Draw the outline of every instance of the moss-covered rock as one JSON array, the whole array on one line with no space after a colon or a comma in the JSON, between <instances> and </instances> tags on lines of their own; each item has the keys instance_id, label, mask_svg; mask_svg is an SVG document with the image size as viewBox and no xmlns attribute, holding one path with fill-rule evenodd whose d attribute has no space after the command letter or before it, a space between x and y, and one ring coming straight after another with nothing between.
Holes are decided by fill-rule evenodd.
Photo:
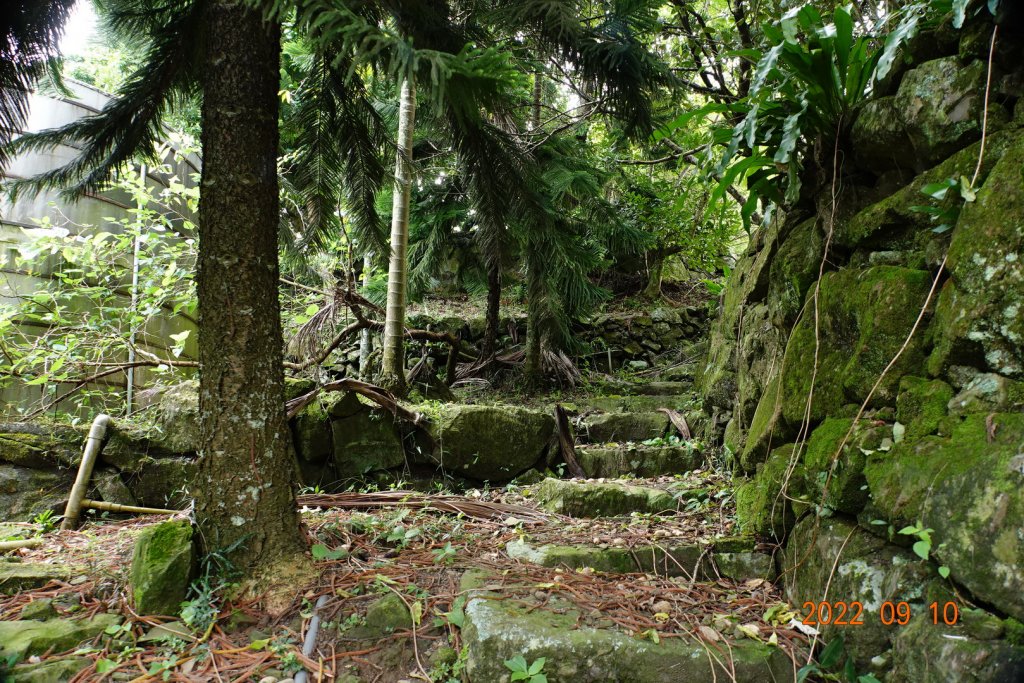
<instances>
[{"instance_id":1,"label":"moss-covered rock","mask_svg":"<svg viewBox=\"0 0 1024 683\"><path fill-rule=\"evenodd\" d=\"M664 545L660 544L625 547L602 547L591 545L565 545L549 544L537 545L518 539L507 544L506 551L513 560L550 568L587 569L608 573L629 573L646 572L666 576L694 576L700 580L713 580L721 577L739 581L757 578L774 578L774 565L770 555L743 548L753 546L753 538L741 537L710 544Z\"/></svg>"},{"instance_id":2,"label":"moss-covered rock","mask_svg":"<svg viewBox=\"0 0 1024 683\"><path fill-rule=\"evenodd\" d=\"M35 469L50 469L76 466L80 455L81 435L75 430L61 430L56 433L39 433L36 429L29 430L27 425L0 425L0 463ZM4 427L13 428L25 426L25 431L5 431Z\"/></svg>"},{"instance_id":3,"label":"moss-covered rock","mask_svg":"<svg viewBox=\"0 0 1024 683\"><path fill-rule=\"evenodd\" d=\"M476 592L466 604L462 637L468 653L467 672L473 681L505 681L509 673L503 662L519 654L532 662L542 657L546 659L544 674L551 683L674 683L680 681L709 681L726 676L740 683L782 680L792 676L792 664L783 651L749 639L730 646L727 668L720 668L706 653L704 645L685 639L663 639L657 644L614 630L577 626L578 613L572 605L556 599L543 608L532 610L513 601L491 599Z\"/></svg>"},{"instance_id":4,"label":"moss-covered rock","mask_svg":"<svg viewBox=\"0 0 1024 683\"><path fill-rule=\"evenodd\" d=\"M183 453L197 450L199 442L199 380L189 380L169 387L161 393L155 409L156 421L161 433L160 444L172 452Z\"/></svg>"},{"instance_id":5,"label":"moss-covered rock","mask_svg":"<svg viewBox=\"0 0 1024 683\"><path fill-rule=\"evenodd\" d=\"M559 514L587 518L625 515L634 512L658 514L676 510L676 501L670 494L661 489L607 482L606 483L571 481L547 478L535 490L535 497L545 509Z\"/></svg>"},{"instance_id":6,"label":"moss-covered rock","mask_svg":"<svg viewBox=\"0 0 1024 683\"><path fill-rule=\"evenodd\" d=\"M794 445L788 444L772 451L770 457L759 467L755 476L736 485L737 520L741 531L782 539L794 523L796 518L790 499L807 498L804 468L800 463L794 463Z\"/></svg>"},{"instance_id":7,"label":"moss-covered rock","mask_svg":"<svg viewBox=\"0 0 1024 683\"><path fill-rule=\"evenodd\" d=\"M999 605L1003 611L1019 619L1024 617L1024 546L1020 535L1024 525L1024 463L1024 414L971 414L955 426L950 437L927 437L915 442L904 441L888 453L876 453L869 457L865 470L874 506L892 523L898 526L919 521L932 530L933 556L950 569L952 578L987 604Z\"/></svg>"},{"instance_id":8,"label":"moss-covered rock","mask_svg":"<svg viewBox=\"0 0 1024 683\"><path fill-rule=\"evenodd\" d=\"M140 614L173 615L180 611L180 603L185 600L195 559L192 536L192 525L186 520L165 522L146 528L137 538L132 560L130 586L135 608Z\"/></svg>"},{"instance_id":9,"label":"moss-covered rock","mask_svg":"<svg viewBox=\"0 0 1024 683\"><path fill-rule=\"evenodd\" d=\"M849 219L836 222L833 239L835 245L847 249L865 245L888 245L910 240L915 236L935 237L930 232L931 225L928 215L913 209L928 200L920 191L925 185L945 180L951 177L973 176L980 153L980 143L976 143L950 156L941 163L916 177L912 181L882 200L862 210ZM1017 139L1017 133L1002 132L990 135L986 142L985 153L979 175L979 182L984 181L1005 152Z\"/></svg>"},{"instance_id":10,"label":"moss-covered rock","mask_svg":"<svg viewBox=\"0 0 1024 683\"><path fill-rule=\"evenodd\" d=\"M783 419L783 398L781 386L781 375L775 374L766 385L759 399L745 438L743 448L738 457L738 461L741 471L747 473L755 472L759 464L765 461L772 447L785 442L795 432Z\"/></svg>"},{"instance_id":11,"label":"moss-covered rock","mask_svg":"<svg viewBox=\"0 0 1024 683\"><path fill-rule=\"evenodd\" d=\"M554 419L550 414L515 406L487 405L449 405L443 407L432 422L431 431L438 448L435 459L440 466L454 474L479 480L495 482L508 481L536 464L545 454L554 432Z\"/></svg>"},{"instance_id":12,"label":"moss-covered rock","mask_svg":"<svg viewBox=\"0 0 1024 683\"><path fill-rule=\"evenodd\" d=\"M774 327L787 330L791 327L803 305L807 291L818 278L825 240L818 218L812 217L796 225L787 232L770 264L767 301L771 311L771 323ZM743 322L743 328L751 328L746 318ZM766 332L761 325L756 328L759 333ZM755 357L747 355L748 360Z\"/></svg>"},{"instance_id":13,"label":"moss-covered rock","mask_svg":"<svg viewBox=\"0 0 1024 683\"><path fill-rule=\"evenodd\" d=\"M933 623L930 613L915 618L908 626L900 628L893 639L893 670L887 680L896 683L917 683L923 681L938 683L974 683L1007 682L1024 680L1024 649L1002 640L981 639L974 635L966 624L952 627Z\"/></svg>"},{"instance_id":14,"label":"moss-covered rock","mask_svg":"<svg viewBox=\"0 0 1024 683\"><path fill-rule=\"evenodd\" d=\"M811 495L813 504L821 504L830 509L853 515L859 514L869 497L863 472L866 458L865 453L878 447L887 434L891 434L891 427L882 427L862 422L850 433L852 418L827 418L814 431L808 441L804 458L807 486ZM841 451L840 445L846 442Z\"/></svg>"},{"instance_id":15,"label":"moss-covered rock","mask_svg":"<svg viewBox=\"0 0 1024 683\"><path fill-rule=\"evenodd\" d=\"M941 380L929 380L908 375L901 378L897 400L897 420L906 427L905 437L912 440L935 433L943 419L947 414L947 406L953 397L953 388Z\"/></svg>"},{"instance_id":16,"label":"moss-covered rock","mask_svg":"<svg viewBox=\"0 0 1024 683\"><path fill-rule=\"evenodd\" d=\"M120 623L121 617L115 614L99 614L91 618L82 620L72 620L58 619L46 621L8 621L0 622L0 658L11 657L18 661L34 655L41 655L49 651L57 653L69 650L100 635L109 627Z\"/></svg>"},{"instance_id":17,"label":"moss-covered rock","mask_svg":"<svg viewBox=\"0 0 1024 683\"><path fill-rule=\"evenodd\" d=\"M0 562L0 595L7 595L39 588L54 580L67 580L70 575L69 569L63 565L22 562Z\"/></svg>"},{"instance_id":18,"label":"moss-covered rock","mask_svg":"<svg viewBox=\"0 0 1024 683\"><path fill-rule=\"evenodd\" d=\"M386 637L397 631L408 630L412 625L412 619L408 607L398 595L389 592L374 601L367 610L363 624L345 632L345 637L359 640L378 640Z\"/></svg>"},{"instance_id":19,"label":"moss-covered rock","mask_svg":"<svg viewBox=\"0 0 1024 683\"><path fill-rule=\"evenodd\" d=\"M172 509L184 509L192 497L190 492L198 470L197 460L190 458L160 458L144 457L136 463L137 470L123 473L123 478L127 487L139 504L148 507Z\"/></svg>"},{"instance_id":20,"label":"moss-covered rock","mask_svg":"<svg viewBox=\"0 0 1024 683\"><path fill-rule=\"evenodd\" d=\"M895 96L872 98L860 108L851 132L855 160L861 167L879 174L888 170L913 167L913 157L905 152L912 144L898 113Z\"/></svg>"},{"instance_id":21,"label":"moss-covered rock","mask_svg":"<svg viewBox=\"0 0 1024 683\"><path fill-rule=\"evenodd\" d=\"M701 467L705 460L703 453L697 448L685 446L647 446L640 444L625 444L613 447L597 446L586 446L577 448L577 459L586 476L594 478L612 478L630 475L641 477L650 477L687 472Z\"/></svg>"},{"instance_id":22,"label":"moss-covered rock","mask_svg":"<svg viewBox=\"0 0 1024 683\"><path fill-rule=\"evenodd\" d=\"M931 285L931 276L928 272L889 266L878 266L863 270L847 270L826 274L821 283L818 302L819 318L816 326L813 314L802 317L792 334L787 346L782 377L782 416L788 425L799 425L804 417L817 355L817 366L809 415L812 423L840 413L843 405L863 401L889 363L901 348L917 318ZM919 331L873 393L871 407L894 405L900 376L923 364L927 338Z\"/></svg>"},{"instance_id":23,"label":"moss-covered rock","mask_svg":"<svg viewBox=\"0 0 1024 683\"><path fill-rule=\"evenodd\" d=\"M405 453L395 420L388 412L363 404L355 393L348 392L341 395L335 395L327 400L326 409L330 422L334 467L339 477L355 477L400 466L405 463Z\"/></svg>"},{"instance_id":24,"label":"moss-covered rock","mask_svg":"<svg viewBox=\"0 0 1024 683\"><path fill-rule=\"evenodd\" d=\"M581 437L584 433L588 441L592 443L625 442L643 441L664 436L669 427L669 421L666 413L656 412L632 412L628 413L610 412L590 415L581 424Z\"/></svg>"},{"instance_id":25,"label":"moss-covered rock","mask_svg":"<svg viewBox=\"0 0 1024 683\"><path fill-rule=\"evenodd\" d=\"M888 544L847 521L809 516L794 527L783 554L781 571L789 604L802 605L809 600L815 603L825 601L861 602L863 626L818 626L827 641L841 634L845 640L847 652L853 657L860 670L866 670L871 658L885 652L897 630L881 623L879 612L884 602L907 602L914 614L924 614L932 585L939 581L934 568L909 552Z\"/></svg>"},{"instance_id":26,"label":"moss-covered rock","mask_svg":"<svg viewBox=\"0 0 1024 683\"><path fill-rule=\"evenodd\" d=\"M981 136L986 70L985 63L977 59L964 66L958 57L947 57L922 63L905 74L894 100L894 109L910 140L920 170L939 162Z\"/></svg>"},{"instance_id":27,"label":"moss-covered rock","mask_svg":"<svg viewBox=\"0 0 1024 683\"><path fill-rule=\"evenodd\" d=\"M941 291L935 319L936 344L928 364L931 375L941 375L950 365L975 363L962 361L984 358L989 370L1011 378L1024 378L1024 317L1020 310L1024 296L1024 181L1021 170L1024 165L1024 135L1017 135L1009 148L999 159L977 194L976 201L965 204L949 245L948 265L952 276Z\"/></svg>"},{"instance_id":28,"label":"moss-covered rock","mask_svg":"<svg viewBox=\"0 0 1024 683\"><path fill-rule=\"evenodd\" d=\"M93 661L87 657L67 657L58 659L49 659L36 663L18 665L11 670L11 680L20 683L65 683L73 678L79 672Z\"/></svg>"},{"instance_id":29,"label":"moss-covered rock","mask_svg":"<svg viewBox=\"0 0 1024 683\"><path fill-rule=\"evenodd\" d=\"M72 469L56 470L47 470L33 469L0 463L0 521L31 521L35 516L48 510L61 513L66 503L67 497L74 480L74 473Z\"/></svg>"},{"instance_id":30,"label":"moss-covered rock","mask_svg":"<svg viewBox=\"0 0 1024 683\"><path fill-rule=\"evenodd\" d=\"M1024 405L1024 382L1009 379L993 373L981 373L972 378L955 397L950 398L947 405L950 412L954 414L962 414L976 412L1018 412Z\"/></svg>"}]
</instances>

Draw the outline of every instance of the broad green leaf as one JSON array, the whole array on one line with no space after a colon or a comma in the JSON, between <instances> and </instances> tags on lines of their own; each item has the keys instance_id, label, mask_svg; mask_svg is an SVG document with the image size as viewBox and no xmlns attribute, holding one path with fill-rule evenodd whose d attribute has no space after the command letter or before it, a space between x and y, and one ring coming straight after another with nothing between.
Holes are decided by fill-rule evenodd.
<instances>
[{"instance_id":1,"label":"broad green leaf","mask_svg":"<svg viewBox=\"0 0 1024 683\"><path fill-rule=\"evenodd\" d=\"M948 566L939 566L938 571L939 575L944 579L948 578L950 575L950 570Z\"/></svg>"},{"instance_id":2,"label":"broad green leaf","mask_svg":"<svg viewBox=\"0 0 1024 683\"><path fill-rule=\"evenodd\" d=\"M914 553L926 561L929 556L931 545L930 541L920 540L913 544L912 549Z\"/></svg>"},{"instance_id":3,"label":"broad green leaf","mask_svg":"<svg viewBox=\"0 0 1024 683\"><path fill-rule=\"evenodd\" d=\"M887 36L875 70L875 80L881 80L887 76L901 47L916 33L920 17L918 11L910 11L900 23L894 31Z\"/></svg>"},{"instance_id":4,"label":"broad green leaf","mask_svg":"<svg viewBox=\"0 0 1024 683\"><path fill-rule=\"evenodd\" d=\"M837 637L828 643L818 658L820 665L826 669L831 669L840 663L843 655L845 647L842 637Z\"/></svg>"}]
</instances>

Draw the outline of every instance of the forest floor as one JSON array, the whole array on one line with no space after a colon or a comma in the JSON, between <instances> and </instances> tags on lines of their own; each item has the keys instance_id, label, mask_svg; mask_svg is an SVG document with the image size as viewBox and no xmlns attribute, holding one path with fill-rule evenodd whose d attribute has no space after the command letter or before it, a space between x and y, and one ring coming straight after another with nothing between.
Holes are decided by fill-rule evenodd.
<instances>
[{"instance_id":1,"label":"forest floor","mask_svg":"<svg viewBox=\"0 0 1024 683\"><path fill-rule=\"evenodd\" d=\"M0 621L119 614L120 622L76 647L35 653L14 669L16 681L288 681L305 670L313 681L392 683L416 680L440 682L557 681L794 680L809 658L816 633L801 624L776 585L772 547L737 532L731 478L716 453L684 434L666 437L667 416L649 436L641 432L609 443L586 432L584 421L594 414L621 420L629 430L660 413L682 415L695 401L686 381L657 382L664 375L694 362L668 349L643 371L586 372L580 384L526 399L532 405L566 404L576 417L580 455L609 473L607 477L546 479L541 474L500 487L426 493L368 488L341 494L307 493L298 500L317 572L317 580L295 589L295 598L285 611L269 615L258 602L231 599L236 586L201 571L180 618L143 616L131 609L129 577L136 536L159 519L94 520L77 531L56 532L37 524L4 524L0 537L45 535L42 547L17 550L15 561L25 566L60 568L60 576L45 576L5 596L0 564ZM504 387L460 392L460 400L518 400ZM302 652L315 613L321 623L313 648ZM472 303L453 303L443 314L466 315ZM665 454L693 465L666 468ZM640 304L619 302L622 311Z\"/></svg>"},{"instance_id":2,"label":"forest floor","mask_svg":"<svg viewBox=\"0 0 1024 683\"><path fill-rule=\"evenodd\" d=\"M722 664L727 679L729 652L739 640L769 641L801 665L809 639L788 621L793 617L773 584L762 578L698 577L695 567L665 567L644 573L601 572L586 568L546 567L510 559L509 544L592 546L641 553L661 544L709 546L732 533L734 521L729 503L682 506L673 515L631 515L599 519L575 519L544 511L533 498L534 487L511 487L443 496L453 507L465 506L467 512L445 513L429 507L417 510L391 506L373 510L305 508L303 516L319 572L319 580L299 591L291 607L278 616L262 613L256 604L214 598L210 623L185 625L181 620L141 616L132 611L126 590L135 535L154 521L91 522L78 531L49 534L45 547L20 551L22 563L60 564L73 572L69 580L59 580L0 599L0 620L16 619L29 604L50 601L58 615L79 618L110 611L121 613L124 626L73 654L88 661L72 681L98 680L100 671L113 680L286 680L304 667L314 680L395 682L404 680L461 681L466 658L460 630L465 626L466 572L482 573L486 587L529 611L551 608L564 613L568 604L579 628L604 628L652 641L679 639L696 643ZM699 472L630 482L670 491L710 486L727 491L729 482L721 474ZM322 620L317 646L310 658L299 651L315 606ZM504 511L490 519L487 508L493 504L518 506L519 518ZM210 601L212 587L200 580L196 601ZM381 617L382 603L397 596L399 609ZM68 656L60 652L32 658L30 662Z\"/></svg>"}]
</instances>

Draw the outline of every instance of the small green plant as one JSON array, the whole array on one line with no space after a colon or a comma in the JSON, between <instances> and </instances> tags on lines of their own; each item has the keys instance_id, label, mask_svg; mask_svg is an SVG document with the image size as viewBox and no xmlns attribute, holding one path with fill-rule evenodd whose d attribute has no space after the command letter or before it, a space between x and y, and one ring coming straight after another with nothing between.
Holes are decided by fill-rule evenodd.
<instances>
[{"instance_id":1,"label":"small green plant","mask_svg":"<svg viewBox=\"0 0 1024 683\"><path fill-rule=\"evenodd\" d=\"M912 546L912 551L922 559L928 560L932 547L932 543L931 534L934 530L930 528L925 528L919 520L917 524L904 527L897 532L902 535L913 536L918 539Z\"/></svg>"},{"instance_id":2,"label":"small green plant","mask_svg":"<svg viewBox=\"0 0 1024 683\"><path fill-rule=\"evenodd\" d=\"M965 176L958 177L950 177L938 182L926 184L919 191L933 200L934 204L914 206L910 208L916 212L927 214L935 225L932 229L934 233L939 234L949 231L955 226L959 219L960 214L965 204L975 202L976 194L971 181Z\"/></svg>"},{"instance_id":3,"label":"small green plant","mask_svg":"<svg viewBox=\"0 0 1024 683\"><path fill-rule=\"evenodd\" d=\"M504 665L512 672L510 681L526 681L526 683L547 683L547 679L543 671L546 661L544 657L539 658L529 665L523 655L516 655L515 657L504 661Z\"/></svg>"},{"instance_id":4,"label":"small green plant","mask_svg":"<svg viewBox=\"0 0 1024 683\"><path fill-rule=\"evenodd\" d=\"M848 657L845 648L845 643L842 636L838 636L830 641L817 657L817 661L803 666L797 673L797 683L804 683L812 673L821 679L845 681L847 683L881 683L876 677L870 674L858 674L852 659Z\"/></svg>"},{"instance_id":5,"label":"small green plant","mask_svg":"<svg viewBox=\"0 0 1024 683\"><path fill-rule=\"evenodd\" d=\"M457 551L450 542L447 542L444 547L435 549L431 552L434 556L434 562L440 564L452 565L457 554Z\"/></svg>"},{"instance_id":6,"label":"small green plant","mask_svg":"<svg viewBox=\"0 0 1024 683\"><path fill-rule=\"evenodd\" d=\"M40 527L37 535L41 535L49 533L55 529L62 518L55 514L52 509L48 509L34 516L32 522Z\"/></svg>"}]
</instances>

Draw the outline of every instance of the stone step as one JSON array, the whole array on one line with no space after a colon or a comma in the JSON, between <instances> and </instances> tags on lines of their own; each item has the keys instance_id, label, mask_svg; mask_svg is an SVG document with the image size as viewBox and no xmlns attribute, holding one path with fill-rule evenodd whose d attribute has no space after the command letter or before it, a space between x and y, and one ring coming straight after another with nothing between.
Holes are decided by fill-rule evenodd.
<instances>
[{"instance_id":1,"label":"stone step","mask_svg":"<svg viewBox=\"0 0 1024 683\"><path fill-rule=\"evenodd\" d=\"M547 478L535 488L535 498L544 509L554 513L583 518L622 516L635 512L649 514L670 514L675 512L678 506L675 497L663 489L610 482L596 482Z\"/></svg>"},{"instance_id":2,"label":"stone step","mask_svg":"<svg viewBox=\"0 0 1024 683\"><path fill-rule=\"evenodd\" d=\"M678 394L674 395L618 395L589 397L585 405L597 410L605 412L652 412L661 409L669 409L684 412L695 409L693 394Z\"/></svg>"},{"instance_id":3,"label":"stone step","mask_svg":"<svg viewBox=\"0 0 1024 683\"><path fill-rule=\"evenodd\" d=\"M66 580L70 578L71 570L64 566L51 564L20 562L0 562L0 595L12 595L16 593L41 588L51 581L56 580Z\"/></svg>"},{"instance_id":4,"label":"stone step","mask_svg":"<svg viewBox=\"0 0 1024 683\"><path fill-rule=\"evenodd\" d=\"M509 542L506 547L509 557L524 563L551 568L586 569L615 574L644 573L698 580L712 580L726 578L741 582L753 579L773 580L777 574L771 554L755 550L753 542L748 539L729 538L705 543L648 544L625 547L603 544L558 545L554 544L536 545L521 539Z\"/></svg>"},{"instance_id":5,"label":"stone step","mask_svg":"<svg viewBox=\"0 0 1024 683\"><path fill-rule=\"evenodd\" d=\"M539 590L536 583L519 591L507 577L489 584L475 572L468 572L461 585L468 596L462 638L467 654L467 673L471 681L508 681L509 671L504 662L521 657L527 665L538 665L548 683L669 683L728 680L745 683L793 679L793 654L755 638L734 635L722 636L707 626L688 626L684 637L660 637L653 629L638 635L602 615L563 597L555 585L552 590ZM697 611L688 619L698 623L702 615ZM717 608L728 612L733 605L721 604ZM710 633L712 642L703 639Z\"/></svg>"},{"instance_id":6,"label":"stone step","mask_svg":"<svg viewBox=\"0 0 1024 683\"><path fill-rule=\"evenodd\" d=\"M626 443L618 445L589 445L577 447L576 455L580 465L586 475L593 478L612 478L630 475L643 478L687 472L702 467L706 461L702 452L691 445L644 445L640 443Z\"/></svg>"},{"instance_id":7,"label":"stone step","mask_svg":"<svg viewBox=\"0 0 1024 683\"><path fill-rule=\"evenodd\" d=\"M577 431L577 438L584 443L602 444L612 442L639 442L664 437L671 427L668 416L665 412L653 411L649 412L603 412L586 415L580 421Z\"/></svg>"}]
</instances>

